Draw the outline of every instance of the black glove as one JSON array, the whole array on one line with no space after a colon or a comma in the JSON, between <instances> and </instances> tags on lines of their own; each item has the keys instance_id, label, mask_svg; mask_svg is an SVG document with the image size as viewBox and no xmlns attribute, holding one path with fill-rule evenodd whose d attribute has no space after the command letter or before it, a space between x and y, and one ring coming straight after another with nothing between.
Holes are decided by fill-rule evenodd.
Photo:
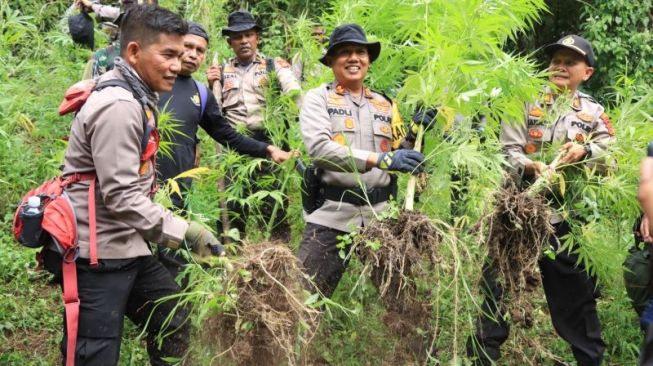
<instances>
[{"instance_id":1,"label":"black glove","mask_svg":"<svg viewBox=\"0 0 653 366\"><path fill-rule=\"evenodd\" d=\"M417 151L405 149L401 149L396 151L380 154L377 163L377 167L384 170L393 171L417 173L422 172L424 168L422 164L424 158L423 154Z\"/></svg>"},{"instance_id":2,"label":"black glove","mask_svg":"<svg viewBox=\"0 0 653 366\"><path fill-rule=\"evenodd\" d=\"M410 134L414 137L416 137L419 129L420 124L423 127L425 131L432 129L435 124L435 119L438 112L436 108L430 108L426 109L422 108L418 108L412 118L412 121L409 128Z\"/></svg>"},{"instance_id":3,"label":"black glove","mask_svg":"<svg viewBox=\"0 0 653 366\"><path fill-rule=\"evenodd\" d=\"M185 234L185 239L189 248L196 254L202 257L205 256L220 256L224 255L224 248L216 237L209 231L201 225L195 222L191 222Z\"/></svg>"}]
</instances>

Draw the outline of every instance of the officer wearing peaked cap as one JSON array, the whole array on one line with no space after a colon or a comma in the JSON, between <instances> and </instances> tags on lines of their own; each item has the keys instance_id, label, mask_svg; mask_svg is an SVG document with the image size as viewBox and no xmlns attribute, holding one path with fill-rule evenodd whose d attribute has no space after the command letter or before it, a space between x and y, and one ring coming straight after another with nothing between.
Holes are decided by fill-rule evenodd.
<instances>
[{"instance_id":1,"label":"officer wearing peaked cap","mask_svg":"<svg viewBox=\"0 0 653 366\"><path fill-rule=\"evenodd\" d=\"M544 153L560 145L561 158L558 167L569 165L604 168L604 160L607 147L614 142L614 131L603 107L588 95L579 91L578 87L593 75L595 62L593 50L588 41L576 35L569 35L545 47L545 51L551 58L549 66L551 87L545 89L539 100L525 104L523 121L502 124L501 140L511 173L517 181L531 182L550 167L541 160ZM596 307L595 279L588 274L572 249L556 253L555 259L542 258L539 262L543 285L553 325L557 332L570 346L578 365L599 365L602 361L605 345L601 337L601 330ZM468 344L468 354L474 358L477 365L488 365L499 358L501 344L507 340L509 328L501 313L503 290L496 281L496 272L490 264L484 266L482 285L486 298L477 325L476 333ZM569 224L558 215L553 215L552 223L556 233L549 238L549 243L554 249L559 249L562 237L570 231ZM557 100L568 104L556 118L553 107ZM552 205L562 205L554 199Z\"/></svg>"},{"instance_id":2,"label":"officer wearing peaked cap","mask_svg":"<svg viewBox=\"0 0 653 366\"><path fill-rule=\"evenodd\" d=\"M269 143L270 137L263 124L266 104L266 93L270 73L275 73L283 93L296 93L296 103L299 103L301 87L294 76L287 61L280 58L266 58L258 52L261 28L250 13L239 9L228 16L228 26L222 29L222 35L227 37L227 41L236 55L221 65L212 65L207 71L208 81L221 105L224 116L233 127L245 127L254 139ZM273 218L276 201L269 195L260 209L262 215L250 215L262 219L259 226L264 227L273 219L272 239L285 241L289 240L290 228L285 218L285 207L277 211ZM274 167L265 165L253 172L251 192L245 192L243 196L250 195L260 190L270 190L281 189L277 181L271 187L262 182L269 181L263 177L276 173ZM235 200L227 203L231 217L230 224L241 232L241 237L244 236L247 218L250 214L247 207ZM226 180L231 180L235 173L230 173Z\"/></svg>"},{"instance_id":3,"label":"officer wearing peaked cap","mask_svg":"<svg viewBox=\"0 0 653 366\"><path fill-rule=\"evenodd\" d=\"M336 28L331 35L327 52L319 61L332 69L335 80L307 92L300 113L300 125L304 143L313 163L322 172L319 181L323 204L310 212L305 212L306 225L298 254L299 259L308 275L312 276L317 288L326 296L330 296L335 289L345 269L346 263L339 255L338 236L354 231L369 223L375 212L379 212L387 208L387 201L396 189L396 183L388 171L416 172L421 169L423 155L417 151L400 149L413 145L405 139L402 122L392 101L383 95L367 88L364 82L369 66L379 56L381 47L379 42L368 42L363 29L356 24L346 24Z\"/></svg>"}]
</instances>

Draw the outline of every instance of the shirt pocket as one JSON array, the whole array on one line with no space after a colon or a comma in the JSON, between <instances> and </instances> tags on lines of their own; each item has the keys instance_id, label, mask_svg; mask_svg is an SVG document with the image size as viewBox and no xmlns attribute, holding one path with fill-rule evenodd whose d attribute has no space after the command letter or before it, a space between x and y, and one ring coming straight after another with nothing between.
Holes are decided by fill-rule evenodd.
<instances>
[{"instance_id":1,"label":"shirt pocket","mask_svg":"<svg viewBox=\"0 0 653 366\"><path fill-rule=\"evenodd\" d=\"M593 129L591 124L584 122L577 118L573 118L569 120L569 124L567 128L567 140L576 142L582 144L588 140Z\"/></svg>"},{"instance_id":2,"label":"shirt pocket","mask_svg":"<svg viewBox=\"0 0 653 366\"><path fill-rule=\"evenodd\" d=\"M332 137L333 141L345 146L352 146L355 141L356 132L358 128L356 121L350 116L331 116L332 126Z\"/></svg>"}]
</instances>

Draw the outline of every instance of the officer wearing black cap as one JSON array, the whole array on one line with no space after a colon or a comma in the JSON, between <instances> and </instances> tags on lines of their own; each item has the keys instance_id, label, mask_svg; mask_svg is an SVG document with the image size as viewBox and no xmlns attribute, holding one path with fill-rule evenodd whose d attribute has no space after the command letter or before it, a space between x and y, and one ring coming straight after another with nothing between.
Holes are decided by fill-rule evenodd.
<instances>
[{"instance_id":1,"label":"officer wearing black cap","mask_svg":"<svg viewBox=\"0 0 653 366\"><path fill-rule=\"evenodd\" d=\"M346 262L339 256L338 237L356 230L365 225L377 214L386 209L390 195L396 195L396 182L388 171L415 172L421 170L423 155L417 151L399 148L413 146L405 137L404 127L395 105L389 98L366 87L364 81L371 63L378 58L381 48L380 42L368 42L363 29L355 24L345 24L336 28L331 35L328 48L320 62L332 69L335 80L307 92L300 113L300 125L303 139L307 152L321 172L319 179L321 197L316 200L324 203L305 212L306 225L298 254L299 260L322 294L331 296L345 270Z\"/></svg>"},{"instance_id":2,"label":"officer wearing black cap","mask_svg":"<svg viewBox=\"0 0 653 366\"><path fill-rule=\"evenodd\" d=\"M172 119L179 124L170 135L165 137L171 144L168 153L160 152L157 161L157 170L158 178L162 183L197 165L199 141L196 135L200 126L217 142L229 147L240 153L262 158L268 157L278 163L288 160L290 154L268 143L259 141L236 132L223 116L213 94L206 86L192 78L192 74L198 70L204 61L210 37L200 24L188 21L188 34L184 36L185 52L181 60L181 69L171 92L160 93L159 110L172 113ZM175 253L166 253L162 247L159 253L159 259L176 277L185 261ZM172 203L181 210L186 207L184 197L192 182L192 178L182 178L177 180L181 192L171 192L170 196Z\"/></svg>"},{"instance_id":3,"label":"officer wearing black cap","mask_svg":"<svg viewBox=\"0 0 653 366\"><path fill-rule=\"evenodd\" d=\"M212 65L207 72L208 80L222 108L223 114L233 127L245 127L252 137L260 141L269 142L270 137L264 126L267 87L270 73L275 73L283 93L294 93L299 103L301 89L287 62L280 58L266 58L258 52L261 28L250 13L239 9L228 16L228 26L222 29L222 35L227 37L227 41L236 55L221 65ZM259 220L260 227L266 227L270 221L275 220L271 235L274 240L288 241L290 237L290 228L285 218L285 206L275 212L276 201L269 195L264 200L258 215L251 215L248 207L240 204L238 199L227 203L231 215L230 225L241 233L241 237L245 237L245 227L249 216ZM250 189L243 193L244 197L261 190L280 190L280 183L268 184L263 182L270 182L269 176L275 173L275 167L265 165L253 172ZM230 171L226 180L231 180L235 173Z\"/></svg>"},{"instance_id":4,"label":"officer wearing black cap","mask_svg":"<svg viewBox=\"0 0 653 366\"><path fill-rule=\"evenodd\" d=\"M551 88L547 87L538 100L525 103L524 120L510 123L502 123L501 140L513 179L526 185L549 168L546 162L540 160L546 152L556 149L550 156L561 153L558 169L564 169L568 166L595 168L599 171L605 170L605 154L607 146L614 142L614 131L603 107L588 95L578 90L579 86L591 77L594 71L595 60L592 48L588 41L576 35L568 35L543 49L551 58L549 66ZM540 272L552 322L556 331L570 346L578 365L599 365L602 361L605 345L601 337L601 329L596 307L596 283L594 278L588 274L573 249L557 252L554 260L544 256L539 262ZM500 346L507 340L509 327L503 316L503 290L496 281L496 271L491 264L485 264L481 286L485 297L475 335L468 344L468 354L474 358L477 365L488 365L500 357ZM570 227L563 217L555 213L551 221L556 233L549 238L549 244L557 250ZM570 104L561 111L553 112L553 104L559 99ZM564 205L572 207L576 202L561 202L554 196L550 204L555 208ZM559 116L554 121L548 116Z\"/></svg>"}]
</instances>

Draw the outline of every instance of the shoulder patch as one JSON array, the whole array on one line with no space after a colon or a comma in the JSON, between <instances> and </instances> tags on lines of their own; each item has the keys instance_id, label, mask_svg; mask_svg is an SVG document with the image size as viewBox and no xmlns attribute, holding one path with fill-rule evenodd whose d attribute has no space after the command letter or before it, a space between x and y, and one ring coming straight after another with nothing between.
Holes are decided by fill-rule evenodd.
<instances>
[{"instance_id":1,"label":"shoulder patch","mask_svg":"<svg viewBox=\"0 0 653 366\"><path fill-rule=\"evenodd\" d=\"M289 68L290 66L290 64L285 60L281 58L275 58L274 61L276 66L280 68Z\"/></svg>"},{"instance_id":2,"label":"shoulder patch","mask_svg":"<svg viewBox=\"0 0 653 366\"><path fill-rule=\"evenodd\" d=\"M606 113L602 113L599 118L603 121L610 136L614 136L615 134L615 132L610 119L608 115Z\"/></svg>"}]
</instances>

